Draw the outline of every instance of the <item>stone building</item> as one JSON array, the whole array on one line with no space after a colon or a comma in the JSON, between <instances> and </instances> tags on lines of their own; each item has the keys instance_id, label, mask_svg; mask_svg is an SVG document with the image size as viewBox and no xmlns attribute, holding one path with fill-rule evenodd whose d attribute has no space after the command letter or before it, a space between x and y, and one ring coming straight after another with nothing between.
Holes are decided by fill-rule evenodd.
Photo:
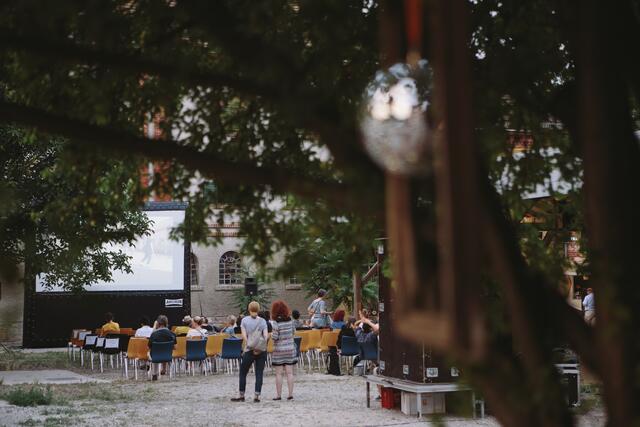
<instances>
[{"instance_id":1,"label":"stone building","mask_svg":"<svg viewBox=\"0 0 640 427\"><path fill-rule=\"evenodd\" d=\"M234 291L244 289L241 267L250 264L250 260L243 258L241 251L243 240L238 234L239 223L227 223L220 226L216 225L209 226L213 233L221 233L223 238L221 245L211 247L192 245L192 252L190 269L191 273L191 304L193 313L199 314L202 306L202 314L220 321L230 314L236 314L238 310L234 303ZM282 299L288 303L292 309L298 309L304 314L310 301L305 292L294 277L286 280L278 280L263 285L273 290L274 299ZM274 262L281 260L276 258Z\"/></svg>"},{"instance_id":2,"label":"stone building","mask_svg":"<svg viewBox=\"0 0 640 427\"><path fill-rule=\"evenodd\" d=\"M210 225L211 233L222 233L222 243L216 246L207 246L191 245L191 256L189 261L191 285L191 314L202 314L213 319L214 323L221 322L230 314L237 314L239 310L234 302L234 293L244 290L242 266L251 265L250 260L243 257L241 249L243 240L238 234L239 224L232 222L221 225ZM11 346L22 346L24 315L24 285L21 279L10 281L5 278L0 278L0 343ZM273 289L273 299L284 299L292 309L297 309L306 315L306 308L310 300L300 284L293 278L260 285ZM120 325L127 328L135 325Z\"/></svg>"}]
</instances>

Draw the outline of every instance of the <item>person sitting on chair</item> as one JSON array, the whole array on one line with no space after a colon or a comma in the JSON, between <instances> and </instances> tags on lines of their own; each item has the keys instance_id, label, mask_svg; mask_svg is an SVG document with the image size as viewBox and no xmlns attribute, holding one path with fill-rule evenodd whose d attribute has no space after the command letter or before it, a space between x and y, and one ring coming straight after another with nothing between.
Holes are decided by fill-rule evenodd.
<instances>
[{"instance_id":1,"label":"person sitting on chair","mask_svg":"<svg viewBox=\"0 0 640 427\"><path fill-rule=\"evenodd\" d=\"M349 317L347 321L342 327L339 333L337 341L337 346L340 350L342 341L342 337L346 336L351 337L355 337L354 324L356 321L355 317L351 316L352 317Z\"/></svg>"},{"instance_id":2,"label":"person sitting on chair","mask_svg":"<svg viewBox=\"0 0 640 427\"><path fill-rule=\"evenodd\" d=\"M148 343L150 349L153 343L158 342L170 342L177 343L176 335L168 329L168 320L167 316L163 315L159 315L156 321L157 329L150 335ZM156 368L155 369L156 364L152 364L152 379L153 381L157 380L158 374ZM167 366L163 366L162 373L164 374Z\"/></svg>"},{"instance_id":3,"label":"person sitting on chair","mask_svg":"<svg viewBox=\"0 0 640 427\"><path fill-rule=\"evenodd\" d=\"M300 312L297 310L293 310L291 314L295 328L298 329L309 329L305 324L300 318Z\"/></svg>"},{"instance_id":4,"label":"person sitting on chair","mask_svg":"<svg viewBox=\"0 0 640 427\"><path fill-rule=\"evenodd\" d=\"M208 334L206 330L202 328L203 318L199 316L195 316L192 320L191 326L187 334L187 338L206 338L207 334Z\"/></svg>"},{"instance_id":5,"label":"person sitting on chair","mask_svg":"<svg viewBox=\"0 0 640 427\"><path fill-rule=\"evenodd\" d=\"M153 328L149 326L150 321L148 317L144 316L140 319L140 323L141 327L137 329L135 333L135 337L140 337L149 338L151 334L152 334L154 330Z\"/></svg>"},{"instance_id":6,"label":"person sitting on chair","mask_svg":"<svg viewBox=\"0 0 640 427\"><path fill-rule=\"evenodd\" d=\"M236 336L237 335L241 334L241 324L243 317L242 315L239 315L236 320L236 325L234 328L233 332Z\"/></svg>"},{"instance_id":7,"label":"person sitting on chair","mask_svg":"<svg viewBox=\"0 0 640 427\"><path fill-rule=\"evenodd\" d=\"M189 331L191 327L192 322L192 318L190 315L186 315L182 320L182 324L181 326L177 326L174 332L177 336L186 336Z\"/></svg>"},{"instance_id":8,"label":"person sitting on chair","mask_svg":"<svg viewBox=\"0 0 640 427\"><path fill-rule=\"evenodd\" d=\"M345 325L344 318L345 315L345 311L340 309L335 311L332 317L331 328L334 329L340 329Z\"/></svg>"},{"instance_id":9,"label":"person sitting on chair","mask_svg":"<svg viewBox=\"0 0 640 427\"><path fill-rule=\"evenodd\" d=\"M227 316L227 321L224 325L222 329L222 332L226 334L233 335L236 322L236 316L232 315L228 315L230 316Z\"/></svg>"},{"instance_id":10,"label":"person sitting on chair","mask_svg":"<svg viewBox=\"0 0 640 427\"><path fill-rule=\"evenodd\" d=\"M102 331L101 335L106 336L107 334L114 333L116 334L120 332L120 327L118 323L113 321L114 315L110 312L106 312L105 317L106 323L101 327Z\"/></svg>"},{"instance_id":11,"label":"person sitting on chair","mask_svg":"<svg viewBox=\"0 0 640 427\"><path fill-rule=\"evenodd\" d=\"M216 326L209 323L209 319L208 318L203 316L202 320L203 318L202 329L206 330L209 335L215 334L215 333L219 332L219 330Z\"/></svg>"},{"instance_id":12,"label":"person sitting on chair","mask_svg":"<svg viewBox=\"0 0 640 427\"><path fill-rule=\"evenodd\" d=\"M355 335L357 340L359 344L370 343L377 343L379 330L379 325L374 323L361 312L360 315L360 320L356 322L357 326L355 330ZM362 354L354 357L354 366L357 365L362 358Z\"/></svg>"}]
</instances>

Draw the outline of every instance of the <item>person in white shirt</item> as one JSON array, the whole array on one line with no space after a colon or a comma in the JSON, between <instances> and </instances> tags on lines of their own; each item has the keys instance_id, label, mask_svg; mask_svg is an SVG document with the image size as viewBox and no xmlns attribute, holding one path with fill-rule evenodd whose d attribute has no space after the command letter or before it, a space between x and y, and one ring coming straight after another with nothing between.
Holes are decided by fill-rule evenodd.
<instances>
[{"instance_id":1,"label":"person in white shirt","mask_svg":"<svg viewBox=\"0 0 640 427\"><path fill-rule=\"evenodd\" d=\"M150 321L148 317L144 316L140 319L140 323L141 327L137 329L135 333L135 337L140 337L149 338L151 334L154 330L153 328L149 326Z\"/></svg>"},{"instance_id":2,"label":"person in white shirt","mask_svg":"<svg viewBox=\"0 0 640 427\"><path fill-rule=\"evenodd\" d=\"M196 337L206 338L208 334L207 330L202 328L203 318L199 316L195 316L192 321L189 331L187 333L187 338L191 338Z\"/></svg>"},{"instance_id":3,"label":"person in white shirt","mask_svg":"<svg viewBox=\"0 0 640 427\"><path fill-rule=\"evenodd\" d=\"M595 304L593 292L592 288L587 288L587 294L583 301L584 318L586 323L593 326L595 323Z\"/></svg>"}]
</instances>

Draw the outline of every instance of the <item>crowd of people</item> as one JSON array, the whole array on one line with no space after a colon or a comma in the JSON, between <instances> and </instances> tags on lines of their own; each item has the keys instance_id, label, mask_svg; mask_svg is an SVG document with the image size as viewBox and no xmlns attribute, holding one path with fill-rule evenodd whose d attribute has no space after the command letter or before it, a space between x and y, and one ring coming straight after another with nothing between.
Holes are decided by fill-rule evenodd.
<instances>
[{"instance_id":1,"label":"crowd of people","mask_svg":"<svg viewBox=\"0 0 640 427\"><path fill-rule=\"evenodd\" d=\"M346 311L339 309L334 312L328 311L325 299L327 292L321 289L307 308L308 319L302 320L299 310L291 310L283 300L274 301L270 311L261 309L259 302L253 301L248 305L246 314L237 316L229 315L224 323L218 326L210 323L205 316L185 316L180 324L171 331L167 315L159 315L151 327L149 317L143 316L139 322L139 327L135 332L135 337L143 337L149 339L149 347L158 342L177 342L177 337L202 338L220 333L228 334L232 339L243 339L245 343L240 364L238 396L230 399L235 402L245 401L246 378L253 365L255 373L255 387L254 402L259 402L262 388L263 374L267 358L267 343L271 338L274 347L271 356L271 362L275 369L276 385L276 395L272 400L282 400L283 380L286 376L288 394L286 400L293 400L294 374L293 367L298 362L297 351L294 339L296 330L323 329L328 328L340 330L336 344L339 352L343 336L355 337L359 343L377 342L379 327L369 316L366 310L359 313L359 320L352 316L345 319ZM105 317L106 322L102 327L102 335L120 332L120 325L114 321L113 313L107 313ZM156 368L152 368L152 380L157 380L159 373Z\"/></svg>"}]
</instances>

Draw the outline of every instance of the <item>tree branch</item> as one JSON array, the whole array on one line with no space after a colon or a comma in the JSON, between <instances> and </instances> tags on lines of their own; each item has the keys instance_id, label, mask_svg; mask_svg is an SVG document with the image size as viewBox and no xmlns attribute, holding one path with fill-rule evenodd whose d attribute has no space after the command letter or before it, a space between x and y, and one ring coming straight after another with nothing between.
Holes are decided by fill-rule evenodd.
<instances>
[{"instance_id":1,"label":"tree branch","mask_svg":"<svg viewBox=\"0 0 640 427\"><path fill-rule=\"evenodd\" d=\"M277 83L269 84L254 78L248 78L208 69L199 69L194 67L191 61L176 59L170 63L148 58L141 53L115 52L77 44L66 41L56 41L52 38L48 38L19 35L14 30L4 28L0 30L0 47L33 54L55 61L61 60L91 64L118 69L127 72L141 74L150 74L181 81L193 86L218 87L228 87L248 96L259 96L291 117L300 127L305 128L319 135L323 143L327 145L338 163L345 167L356 168L363 174L380 174L379 170L357 146L358 136L354 129L344 129L339 127L340 117L332 113L339 109L334 106L328 106L320 101L326 98L326 94L317 93L307 86L298 85L292 89L292 81L304 81L304 76L293 76L289 73L285 76L281 76Z\"/></svg>"},{"instance_id":2,"label":"tree branch","mask_svg":"<svg viewBox=\"0 0 640 427\"><path fill-rule=\"evenodd\" d=\"M381 201L371 196L375 194L365 191L350 191L347 185L328 181L312 180L305 176L294 174L282 168L258 167L252 164L225 160L211 153L204 152L171 140L151 140L124 132L51 113L38 109L0 100L0 120L32 127L46 133L58 134L85 145L105 150L121 156L140 155L158 160L179 162L189 169L198 171L207 178L240 184L261 186L268 185L275 193L292 193L307 199L314 200L320 197L339 209L349 209L373 215L381 211Z\"/></svg>"}]
</instances>

